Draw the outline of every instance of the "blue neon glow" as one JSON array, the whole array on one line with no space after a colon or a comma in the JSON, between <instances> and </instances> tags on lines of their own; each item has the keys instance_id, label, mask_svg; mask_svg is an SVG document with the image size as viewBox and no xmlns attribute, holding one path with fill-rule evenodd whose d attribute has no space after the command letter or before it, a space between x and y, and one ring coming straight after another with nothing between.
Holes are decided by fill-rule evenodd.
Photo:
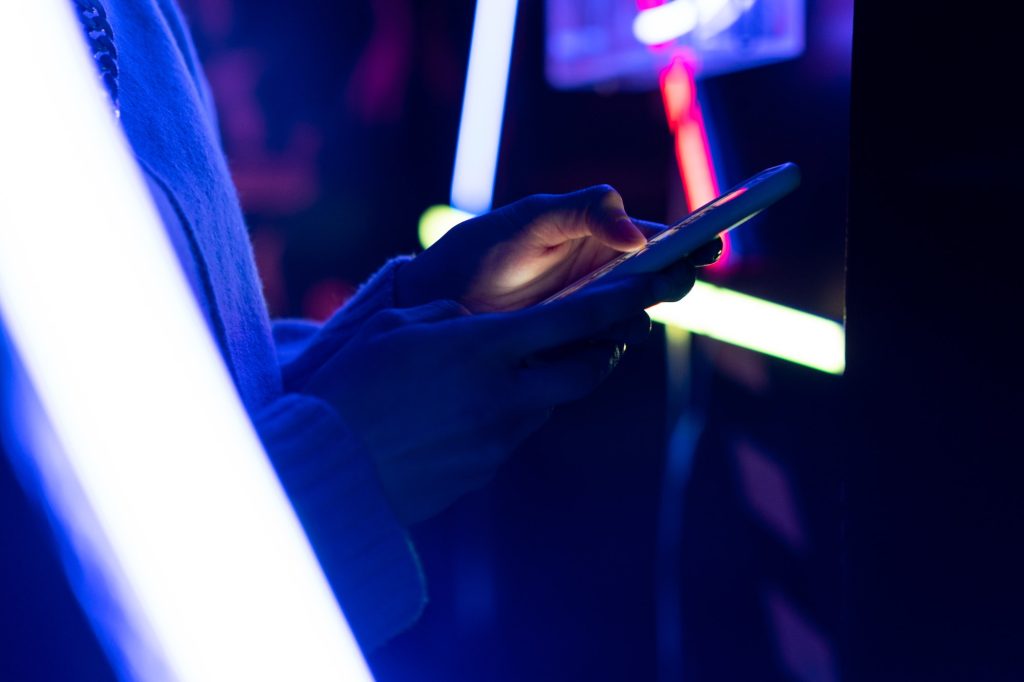
<instances>
[{"instance_id":1,"label":"blue neon glow","mask_svg":"<svg viewBox=\"0 0 1024 682\"><path fill-rule=\"evenodd\" d=\"M47 433L36 423L34 452L48 501L84 565L95 571L117 603L118 622L102 638L117 648L112 657L130 668L117 671L126 680L370 680L369 672L294 514L261 447L197 307L126 142L111 112L67 0L35 0L8 6L7 19L19 27L0 43L0 91L17 94L18 105L0 110L0 303L7 329L53 431ZM101 624L109 604L84 604Z\"/></svg>"},{"instance_id":2,"label":"blue neon glow","mask_svg":"<svg viewBox=\"0 0 1024 682\"><path fill-rule=\"evenodd\" d=\"M462 113L458 138L451 193L451 205L464 211L480 214L491 209L492 203L515 28L518 0L478 0L475 16Z\"/></svg>"}]
</instances>

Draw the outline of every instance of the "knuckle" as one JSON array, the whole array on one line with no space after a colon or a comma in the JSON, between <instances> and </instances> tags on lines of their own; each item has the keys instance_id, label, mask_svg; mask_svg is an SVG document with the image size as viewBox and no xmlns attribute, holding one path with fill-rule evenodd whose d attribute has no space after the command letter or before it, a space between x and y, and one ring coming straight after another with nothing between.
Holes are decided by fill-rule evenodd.
<instances>
[{"instance_id":1,"label":"knuckle","mask_svg":"<svg viewBox=\"0 0 1024 682\"><path fill-rule=\"evenodd\" d=\"M520 221L529 221L549 210L555 197L554 195L546 194L535 194L524 198L509 207L513 215Z\"/></svg>"},{"instance_id":2,"label":"knuckle","mask_svg":"<svg viewBox=\"0 0 1024 682\"><path fill-rule=\"evenodd\" d=\"M595 185L583 191L591 197L598 200L602 200L606 197L619 195L618 191L612 186L606 183Z\"/></svg>"},{"instance_id":3,"label":"knuckle","mask_svg":"<svg viewBox=\"0 0 1024 682\"><path fill-rule=\"evenodd\" d=\"M470 313L467 308L457 301L452 299L445 299L434 302L434 305L440 315L449 318L456 318L468 316Z\"/></svg>"},{"instance_id":4,"label":"knuckle","mask_svg":"<svg viewBox=\"0 0 1024 682\"><path fill-rule=\"evenodd\" d=\"M624 204L620 194L613 186L606 184L600 184L584 190L581 194L583 209L587 218L595 218L599 219L614 214L624 213Z\"/></svg>"}]
</instances>

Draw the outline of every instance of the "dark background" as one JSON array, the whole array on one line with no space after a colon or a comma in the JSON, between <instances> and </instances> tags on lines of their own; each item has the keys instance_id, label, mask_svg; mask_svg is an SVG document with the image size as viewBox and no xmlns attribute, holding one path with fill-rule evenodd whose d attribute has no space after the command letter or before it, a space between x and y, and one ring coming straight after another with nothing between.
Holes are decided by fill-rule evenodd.
<instances>
[{"instance_id":1,"label":"dark background","mask_svg":"<svg viewBox=\"0 0 1024 682\"><path fill-rule=\"evenodd\" d=\"M813 0L808 5L808 54L795 61L717 78L700 86L724 186L783 159L799 162L806 173L802 190L742 231L743 262L717 278L727 285L839 320L844 314L844 256L849 170L848 374L838 379L703 339L666 339L661 332L628 357L600 393L563 411L514 458L495 484L413 531L431 586L431 604L421 623L370 658L378 679L644 679L743 680L1022 679L1020 451L1015 425L1022 404L1014 328L1019 299L1009 245L1019 220L1007 205L1016 194L1019 107L1010 102L1015 71L1009 20L934 6L858 7L850 128L849 1ZM183 3L218 100L226 149L245 206L272 314L324 317L388 256L417 250L415 227L423 208L447 200L472 18L471 1L344 3L192 0ZM669 220L682 205L667 131L657 93L553 92L543 81L543 6L522 3L496 194L498 205L535 191L567 191L603 181L618 187L634 215ZM40 514L17 487L5 459L0 464L0 680L110 679L111 674L63 579Z\"/></svg>"}]
</instances>

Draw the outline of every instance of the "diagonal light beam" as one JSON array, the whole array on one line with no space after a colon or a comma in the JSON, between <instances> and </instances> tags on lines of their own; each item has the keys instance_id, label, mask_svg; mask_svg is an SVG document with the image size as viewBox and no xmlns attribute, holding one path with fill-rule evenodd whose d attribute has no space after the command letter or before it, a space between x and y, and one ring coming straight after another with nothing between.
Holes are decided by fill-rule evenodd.
<instances>
[{"instance_id":1,"label":"diagonal light beam","mask_svg":"<svg viewBox=\"0 0 1024 682\"><path fill-rule=\"evenodd\" d=\"M93 540L77 545L82 563L96 567L121 601L125 631L106 632L122 650L145 641L157 651L114 653L130 666L145 657L162 659L165 670L134 668L120 673L130 679L231 680L370 680L370 675L312 551L260 445L196 305L124 137L112 115L67 0L34 0L7 6L7 20L19 27L0 42L0 89L15 96L12 106L3 106L0 124L0 307L10 335L60 444L33 452L40 470L68 471L84 497L62 498L64 491L43 485L69 536ZM102 623L105 604L84 604Z\"/></svg>"}]
</instances>

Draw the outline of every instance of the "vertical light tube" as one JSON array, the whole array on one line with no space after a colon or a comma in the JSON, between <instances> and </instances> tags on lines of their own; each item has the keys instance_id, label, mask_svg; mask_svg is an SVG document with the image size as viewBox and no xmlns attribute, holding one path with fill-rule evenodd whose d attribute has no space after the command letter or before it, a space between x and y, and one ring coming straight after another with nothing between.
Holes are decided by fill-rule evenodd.
<instances>
[{"instance_id":1,"label":"vertical light tube","mask_svg":"<svg viewBox=\"0 0 1024 682\"><path fill-rule=\"evenodd\" d=\"M491 210L497 167L518 4L518 0L478 0L474 22L462 113L457 144L451 194L451 205L463 211L479 214Z\"/></svg>"},{"instance_id":2,"label":"vertical light tube","mask_svg":"<svg viewBox=\"0 0 1024 682\"><path fill-rule=\"evenodd\" d=\"M7 328L59 444L34 450L41 470L68 471L81 495L74 501L50 499L55 510L79 502L97 527L77 528L75 515L60 515L69 535L81 538L98 532L83 563L98 567L127 615L129 633L107 632L126 648L143 640L159 650L147 653L164 661L166 669L120 671L133 679L228 680L370 680L364 661L243 408L198 309L124 137L111 111L67 0L34 0L7 5L6 20L19 28L0 41L0 88L6 95L0 123L0 305ZM121 651L123 660L140 660L131 651Z\"/></svg>"}]
</instances>

